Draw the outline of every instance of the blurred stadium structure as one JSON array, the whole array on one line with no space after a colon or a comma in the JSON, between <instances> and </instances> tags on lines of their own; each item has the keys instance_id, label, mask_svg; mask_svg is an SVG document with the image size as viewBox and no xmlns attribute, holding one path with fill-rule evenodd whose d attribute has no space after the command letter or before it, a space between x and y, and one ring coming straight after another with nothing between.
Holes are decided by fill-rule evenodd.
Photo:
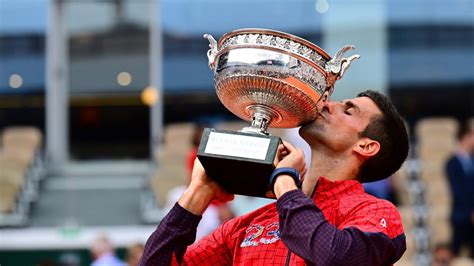
<instances>
[{"instance_id":1,"label":"blurred stadium structure","mask_svg":"<svg viewBox=\"0 0 474 266\"><path fill-rule=\"evenodd\" d=\"M0 265L33 265L43 260L58 260L64 255L77 256L82 266L90 262L86 249L97 234L106 232L120 249L139 241L144 242L162 216L167 190L187 182L186 159L194 123L212 124L217 127L238 129L242 123L227 122L235 118L220 103L214 93L212 72L208 69L206 54L208 43L202 36L205 32L217 36L234 29L246 27L268 28L293 33L317 44L331 54L344 44L354 44L362 57L336 86L335 99L349 97L366 88L381 90L390 96L407 120L413 140L412 154L404 167L394 178L408 241L408 250L398 265L430 265L430 250L438 243L449 242L451 231L449 223L450 197L442 165L454 148L454 138L458 122L474 115L474 2L469 0L378 1L320 0L239 0L225 1L161 0L0 0L0 152Z\"/></svg>"}]
</instances>

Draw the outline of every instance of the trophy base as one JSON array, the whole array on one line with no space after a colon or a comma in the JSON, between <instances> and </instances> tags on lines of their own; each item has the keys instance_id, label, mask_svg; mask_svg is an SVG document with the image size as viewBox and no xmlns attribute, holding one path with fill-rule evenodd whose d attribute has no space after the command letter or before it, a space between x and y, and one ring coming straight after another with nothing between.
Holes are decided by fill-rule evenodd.
<instances>
[{"instance_id":1,"label":"trophy base","mask_svg":"<svg viewBox=\"0 0 474 266\"><path fill-rule=\"evenodd\" d=\"M198 150L197 156L205 169L208 176L219 184L229 193L236 194L259 197L266 197L266 193L268 189L268 179L275 168L274 161L281 139L276 136L269 136L242 132L228 131L205 128Z\"/></svg>"}]
</instances>

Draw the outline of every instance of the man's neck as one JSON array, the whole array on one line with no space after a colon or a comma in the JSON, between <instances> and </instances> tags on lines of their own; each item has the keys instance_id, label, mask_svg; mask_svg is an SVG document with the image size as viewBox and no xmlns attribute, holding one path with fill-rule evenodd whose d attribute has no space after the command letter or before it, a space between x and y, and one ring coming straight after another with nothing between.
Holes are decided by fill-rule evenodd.
<instances>
[{"instance_id":1,"label":"man's neck","mask_svg":"<svg viewBox=\"0 0 474 266\"><path fill-rule=\"evenodd\" d=\"M458 145L456 152L459 154L465 155L469 155L471 148L469 144L465 141L461 141Z\"/></svg>"},{"instance_id":2,"label":"man's neck","mask_svg":"<svg viewBox=\"0 0 474 266\"><path fill-rule=\"evenodd\" d=\"M320 149L318 150L312 150L312 155L311 164L307 175L302 188L304 193L309 196L312 194L318 180L321 176L331 181L344 180L352 180L356 178L357 174L353 159L342 156L336 156L328 152L323 151Z\"/></svg>"}]
</instances>

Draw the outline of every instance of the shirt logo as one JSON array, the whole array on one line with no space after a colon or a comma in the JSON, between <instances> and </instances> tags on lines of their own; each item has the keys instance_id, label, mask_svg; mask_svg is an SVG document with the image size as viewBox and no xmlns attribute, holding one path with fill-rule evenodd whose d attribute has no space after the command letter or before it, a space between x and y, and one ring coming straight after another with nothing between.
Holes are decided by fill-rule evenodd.
<instances>
[{"instance_id":1,"label":"shirt logo","mask_svg":"<svg viewBox=\"0 0 474 266\"><path fill-rule=\"evenodd\" d=\"M261 236L264 230L264 227L258 224L256 224L249 226L246 230L246 234L248 234L242 242L240 246L241 247L258 246L258 242L254 240Z\"/></svg>"},{"instance_id":2,"label":"shirt logo","mask_svg":"<svg viewBox=\"0 0 474 266\"><path fill-rule=\"evenodd\" d=\"M383 217L380 221L380 225L384 228L387 228L387 223L385 219Z\"/></svg>"},{"instance_id":3,"label":"shirt logo","mask_svg":"<svg viewBox=\"0 0 474 266\"><path fill-rule=\"evenodd\" d=\"M246 236L239 247L243 248L248 247L253 247L257 246L261 244L270 244L274 243L280 239L279 222L275 222L265 227L258 224L254 224L249 226L246 230ZM266 234L263 233L266 232Z\"/></svg>"}]
</instances>

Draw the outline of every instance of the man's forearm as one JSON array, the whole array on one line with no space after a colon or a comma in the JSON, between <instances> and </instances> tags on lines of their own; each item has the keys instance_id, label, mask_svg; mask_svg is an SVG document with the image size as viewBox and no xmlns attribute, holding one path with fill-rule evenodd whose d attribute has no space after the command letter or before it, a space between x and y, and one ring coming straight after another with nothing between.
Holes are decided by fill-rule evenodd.
<instances>
[{"instance_id":1,"label":"man's forearm","mask_svg":"<svg viewBox=\"0 0 474 266\"><path fill-rule=\"evenodd\" d=\"M209 189L198 188L191 185L186 190L180 198L178 204L185 209L195 215L202 215L212 201L213 197L212 191L207 190Z\"/></svg>"},{"instance_id":2,"label":"man's forearm","mask_svg":"<svg viewBox=\"0 0 474 266\"><path fill-rule=\"evenodd\" d=\"M395 262L403 252L404 248L399 248L391 241L389 237L382 233L369 233L363 232L355 228L340 230L329 223L316 205L299 190L294 190L282 195L277 202L277 207L280 217L280 225L281 239L290 250L300 256L309 264L326 265L339 265L343 264L358 265L374 265L389 264Z\"/></svg>"},{"instance_id":3,"label":"man's forearm","mask_svg":"<svg viewBox=\"0 0 474 266\"><path fill-rule=\"evenodd\" d=\"M158 227L149 238L146 243L143 255L140 261L140 266L171 265L173 255L175 255L178 262L181 262L187 247L195 241L196 229L202 216L198 216L191 213L177 204L176 204L164 218Z\"/></svg>"},{"instance_id":4,"label":"man's forearm","mask_svg":"<svg viewBox=\"0 0 474 266\"><path fill-rule=\"evenodd\" d=\"M280 175L282 176L277 177L277 179L275 182L274 189L273 187L276 198L280 198L283 194L289 191L298 189L296 185L294 180L289 176L285 175Z\"/></svg>"}]
</instances>

